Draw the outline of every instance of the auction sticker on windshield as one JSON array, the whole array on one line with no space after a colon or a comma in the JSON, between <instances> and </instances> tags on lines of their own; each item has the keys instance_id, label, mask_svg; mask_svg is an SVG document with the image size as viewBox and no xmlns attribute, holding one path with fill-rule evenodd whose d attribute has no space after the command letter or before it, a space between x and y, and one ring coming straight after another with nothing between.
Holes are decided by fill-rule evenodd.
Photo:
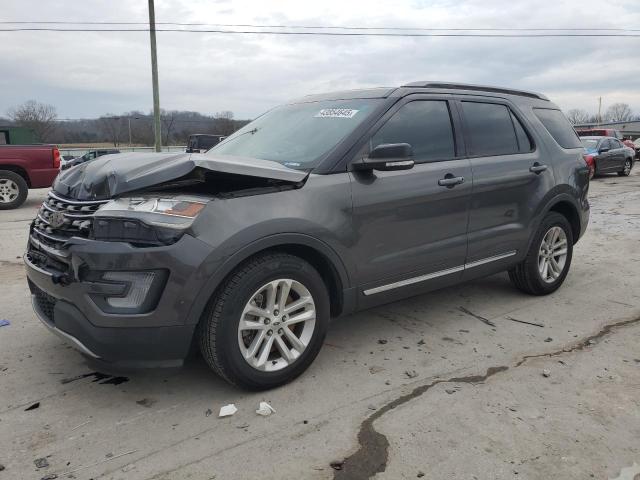
<instances>
[{"instance_id":1,"label":"auction sticker on windshield","mask_svg":"<svg viewBox=\"0 0 640 480\"><path fill-rule=\"evenodd\" d=\"M359 110L352 109L338 108L330 108L328 109L322 109L314 116L320 118L352 118L357 114Z\"/></svg>"}]
</instances>

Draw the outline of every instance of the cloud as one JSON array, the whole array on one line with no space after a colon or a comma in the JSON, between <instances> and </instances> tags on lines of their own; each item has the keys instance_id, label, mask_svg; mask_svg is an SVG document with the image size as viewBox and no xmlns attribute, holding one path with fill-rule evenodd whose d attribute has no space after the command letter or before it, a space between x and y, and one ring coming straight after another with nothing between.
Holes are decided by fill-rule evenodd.
<instances>
[{"instance_id":1,"label":"cloud","mask_svg":"<svg viewBox=\"0 0 640 480\"><path fill-rule=\"evenodd\" d=\"M593 112L601 95L605 105L624 101L640 114L638 38L417 38L276 36L162 32L158 34L161 104L164 109L194 110L206 113L232 109L238 118L254 116L278 103L307 94L332 90L376 86L392 86L416 80L447 80L524 88L544 93L565 109L583 108ZM607 3L607 16L602 16L602 3L590 0L554 4L553 9L534 1L401 1L327 0L315 4L290 0L263 2L256 0L211 1L156 0L156 21L289 25L384 26L447 28L634 28L640 23L640 12L632 2L614 1ZM30 98L54 104L62 117L94 117L107 112L148 111L152 105L148 33L94 33L0 32L0 56L3 60L0 81L0 113ZM4 20L24 20L28 18L75 21L147 21L146 2L97 0L42 2L35 0L4 0L3 7Z\"/></svg>"}]
</instances>

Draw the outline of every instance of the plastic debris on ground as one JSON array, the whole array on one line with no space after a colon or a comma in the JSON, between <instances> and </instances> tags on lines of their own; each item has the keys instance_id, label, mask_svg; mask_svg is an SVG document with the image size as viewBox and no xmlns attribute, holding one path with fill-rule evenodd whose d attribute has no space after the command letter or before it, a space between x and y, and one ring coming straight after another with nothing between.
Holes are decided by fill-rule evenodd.
<instances>
[{"instance_id":1,"label":"plastic debris on ground","mask_svg":"<svg viewBox=\"0 0 640 480\"><path fill-rule=\"evenodd\" d=\"M260 402L259 407L256 411L257 414L264 416L268 416L272 414L272 413L276 413L276 411L271 405L266 402Z\"/></svg>"},{"instance_id":2,"label":"plastic debris on ground","mask_svg":"<svg viewBox=\"0 0 640 480\"><path fill-rule=\"evenodd\" d=\"M34 463L37 468L45 468L49 467L49 464L47 459L43 457L42 458L38 458L34 460Z\"/></svg>"},{"instance_id":3,"label":"plastic debris on ground","mask_svg":"<svg viewBox=\"0 0 640 480\"><path fill-rule=\"evenodd\" d=\"M11 323L7 320L4 319L0 320L0 327L7 326L11 325L9 324Z\"/></svg>"},{"instance_id":4,"label":"plastic debris on ground","mask_svg":"<svg viewBox=\"0 0 640 480\"><path fill-rule=\"evenodd\" d=\"M237 407L233 404L229 404L222 407L221 408L219 413L219 417L225 417L234 415L237 411Z\"/></svg>"}]
</instances>

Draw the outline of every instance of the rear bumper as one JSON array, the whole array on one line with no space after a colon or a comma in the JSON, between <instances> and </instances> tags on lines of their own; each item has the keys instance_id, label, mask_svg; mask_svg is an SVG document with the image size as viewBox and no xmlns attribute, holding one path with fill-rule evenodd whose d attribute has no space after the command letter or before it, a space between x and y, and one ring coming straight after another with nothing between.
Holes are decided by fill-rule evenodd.
<instances>
[{"instance_id":1,"label":"rear bumper","mask_svg":"<svg viewBox=\"0 0 640 480\"><path fill-rule=\"evenodd\" d=\"M590 207L588 203L588 201L586 207L581 210L580 213L580 233L578 239L576 239L576 241L583 236L588 226L590 217Z\"/></svg>"},{"instance_id":2,"label":"rear bumper","mask_svg":"<svg viewBox=\"0 0 640 480\"><path fill-rule=\"evenodd\" d=\"M65 275L67 281L61 282L59 273L37 264L29 252L23 257L35 312L45 326L87 356L121 367L178 366L189 353L197 321L189 316L195 298L206 279L198 270L211 251L211 246L185 234L175 245L153 248L135 248L123 243L100 242L88 240L69 246L68 251L72 272ZM109 284L86 280L89 272L150 270L163 269L169 272L155 308L144 313L105 313L94 299L95 293Z\"/></svg>"}]
</instances>

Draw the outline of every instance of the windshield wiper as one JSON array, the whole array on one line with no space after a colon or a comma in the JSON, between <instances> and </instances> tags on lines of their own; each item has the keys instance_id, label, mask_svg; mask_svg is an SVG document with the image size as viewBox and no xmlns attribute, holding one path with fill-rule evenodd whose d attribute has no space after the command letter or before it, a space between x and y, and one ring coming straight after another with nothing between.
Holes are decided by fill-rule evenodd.
<instances>
[{"instance_id":1,"label":"windshield wiper","mask_svg":"<svg viewBox=\"0 0 640 480\"><path fill-rule=\"evenodd\" d=\"M232 141L243 136L247 134L255 134L259 129L256 127L248 131L244 132L240 134L235 137L228 139L226 139L220 144Z\"/></svg>"}]
</instances>

